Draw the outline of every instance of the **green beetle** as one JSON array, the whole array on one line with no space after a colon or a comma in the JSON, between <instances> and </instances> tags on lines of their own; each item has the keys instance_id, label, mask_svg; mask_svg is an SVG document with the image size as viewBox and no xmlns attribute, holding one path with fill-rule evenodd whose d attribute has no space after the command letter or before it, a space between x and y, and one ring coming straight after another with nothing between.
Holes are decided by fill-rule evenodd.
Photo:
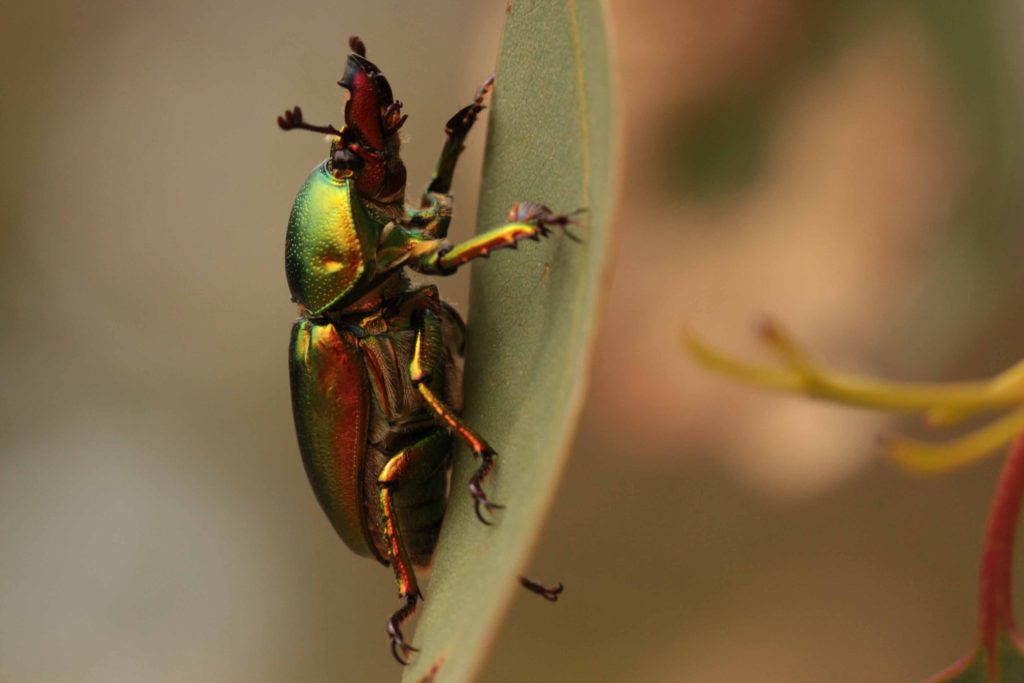
<instances>
[{"instance_id":1,"label":"green beetle","mask_svg":"<svg viewBox=\"0 0 1024 683\"><path fill-rule=\"evenodd\" d=\"M440 299L436 286L411 286L404 269L432 275L449 275L466 263L524 239L539 239L572 224L572 216L556 215L542 205L524 202L511 207L508 224L453 246L445 241L452 213L451 183L458 155L493 83L493 76L484 83L473 102L456 113L446 124L447 141L418 209L405 207L406 171L399 154L399 131L406 118L385 77L366 57L365 45L355 36L340 85L349 92L342 129L306 124L298 106L277 119L282 130L311 130L331 137L330 157L312 170L297 196L289 220L286 241L286 273L293 300L301 312L292 330L289 358L293 411L302 459L316 497L339 536L355 552L392 566L404 605L391 616L387 626L392 652L402 665L415 649L406 642L400 628L422 597L413 568L429 564L445 512L454 436L464 439L480 462L468 485L480 521L489 524L485 512L502 507L489 500L482 488L497 455L486 441L460 420L461 374L454 357L461 355L464 324L457 311ZM521 577L522 585L552 601L561 593Z\"/></svg>"}]
</instances>

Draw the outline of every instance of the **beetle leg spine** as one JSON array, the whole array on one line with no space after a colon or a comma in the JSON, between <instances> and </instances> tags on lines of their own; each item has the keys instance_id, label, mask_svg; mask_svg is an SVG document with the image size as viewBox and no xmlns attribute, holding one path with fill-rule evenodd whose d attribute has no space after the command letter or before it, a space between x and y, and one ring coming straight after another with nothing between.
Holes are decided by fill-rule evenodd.
<instances>
[{"instance_id":1,"label":"beetle leg spine","mask_svg":"<svg viewBox=\"0 0 1024 683\"><path fill-rule=\"evenodd\" d=\"M427 387L425 383L419 382L416 387L420 394L438 419L449 429L453 431L469 445L475 455L482 457L492 457L497 454L490 445L459 419L457 415Z\"/></svg>"}]
</instances>

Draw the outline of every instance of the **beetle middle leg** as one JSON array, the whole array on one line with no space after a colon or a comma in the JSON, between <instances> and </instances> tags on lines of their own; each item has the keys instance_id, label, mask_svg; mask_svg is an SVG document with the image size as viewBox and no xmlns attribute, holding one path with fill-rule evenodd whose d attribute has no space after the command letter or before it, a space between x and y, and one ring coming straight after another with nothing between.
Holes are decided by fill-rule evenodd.
<instances>
[{"instance_id":1,"label":"beetle middle leg","mask_svg":"<svg viewBox=\"0 0 1024 683\"><path fill-rule=\"evenodd\" d=\"M580 209L567 214L556 214L545 206L530 202L518 202L512 206L508 216L509 223L477 235L455 245L441 244L430 250L425 250L418 260L410 263L411 267L423 273L435 275L449 275L474 259L487 257L495 250L506 248L517 248L519 242L525 239L537 241L552 234L555 228L561 229L570 239L577 242L582 241L569 231L569 226L578 224L577 216L586 210Z\"/></svg>"},{"instance_id":2,"label":"beetle middle leg","mask_svg":"<svg viewBox=\"0 0 1024 683\"><path fill-rule=\"evenodd\" d=\"M440 368L444 344L441 321L432 311L426 309L419 312L416 338L409 373L410 379L428 407L442 424L460 437L480 460L480 465L469 481L469 491L474 500L476 516L486 525L492 524L482 513L482 509L492 510L504 507L489 500L482 487L484 481L493 469L496 452L485 440L461 420L456 411L440 398L432 387L432 372Z\"/></svg>"},{"instance_id":3,"label":"beetle middle leg","mask_svg":"<svg viewBox=\"0 0 1024 683\"><path fill-rule=\"evenodd\" d=\"M487 525L492 523L482 515L481 507L487 510L499 509L504 507L488 500L482 488L483 482L493 468L496 454L493 448L462 421L454 410L445 404L430 387L432 378L430 372L439 367L443 352L442 323L429 308L418 312L417 334L409 369L410 379L440 421L465 441L482 462L469 480L469 490L475 502L475 512L480 521ZM524 588L552 602L556 602L565 588L560 582L556 588L549 588L524 576L519 576L519 582ZM456 312L453 317L461 322Z\"/></svg>"},{"instance_id":4,"label":"beetle middle leg","mask_svg":"<svg viewBox=\"0 0 1024 683\"><path fill-rule=\"evenodd\" d=\"M445 125L446 140L437 162L431 179L424 191L421 202L422 209L406 209L406 220L408 225L422 231L425 236L431 239L442 239L446 237L451 220L452 204L451 187L457 162L464 148L465 141L479 114L485 107L483 103L493 84L493 73L481 85L473 102L459 110Z\"/></svg>"}]
</instances>

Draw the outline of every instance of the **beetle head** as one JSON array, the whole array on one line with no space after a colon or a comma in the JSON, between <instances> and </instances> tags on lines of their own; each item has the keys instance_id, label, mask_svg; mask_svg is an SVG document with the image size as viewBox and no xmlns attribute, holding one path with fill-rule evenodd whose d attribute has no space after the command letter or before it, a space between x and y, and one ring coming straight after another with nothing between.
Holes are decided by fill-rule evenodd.
<instances>
[{"instance_id":1,"label":"beetle head","mask_svg":"<svg viewBox=\"0 0 1024 683\"><path fill-rule=\"evenodd\" d=\"M401 141L398 132L406 118L401 112L402 103L394 100L390 85L376 65L365 58L365 45L356 37L352 37L349 42L353 52L349 55L344 74L338 84L350 91L344 110L345 126L341 132L341 140L333 144L331 165L335 172L349 171L354 175L356 189L359 194L376 202L386 203L403 200L406 180L406 169L399 155Z\"/></svg>"}]
</instances>

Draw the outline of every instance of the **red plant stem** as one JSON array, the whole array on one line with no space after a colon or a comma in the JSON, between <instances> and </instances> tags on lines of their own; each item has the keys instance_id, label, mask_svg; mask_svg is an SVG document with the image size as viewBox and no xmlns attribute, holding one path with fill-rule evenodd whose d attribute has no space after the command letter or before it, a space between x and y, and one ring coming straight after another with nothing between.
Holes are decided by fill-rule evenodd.
<instances>
[{"instance_id":1,"label":"red plant stem","mask_svg":"<svg viewBox=\"0 0 1024 683\"><path fill-rule=\"evenodd\" d=\"M999 635L1005 629L1013 639L1017 637L1012 611L1012 569L1014 540L1024 487L1024 434L1018 436L1011 446L998 482L987 525L980 575L979 612L979 635L988 655L990 674L998 665L996 658Z\"/></svg>"}]
</instances>

